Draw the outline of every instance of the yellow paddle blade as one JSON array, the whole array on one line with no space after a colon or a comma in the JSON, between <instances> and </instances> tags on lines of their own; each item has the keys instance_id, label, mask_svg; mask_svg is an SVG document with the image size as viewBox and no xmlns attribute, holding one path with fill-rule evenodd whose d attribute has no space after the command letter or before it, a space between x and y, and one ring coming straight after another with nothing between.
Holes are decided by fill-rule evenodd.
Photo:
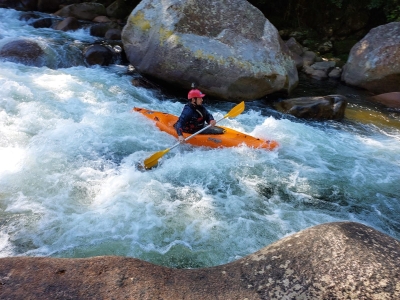
<instances>
[{"instance_id":1,"label":"yellow paddle blade","mask_svg":"<svg viewBox=\"0 0 400 300\"><path fill-rule=\"evenodd\" d=\"M158 164L158 160L164 155L170 151L170 148L167 148L167 149L154 153L153 155L144 160L144 165L146 169L149 169L153 167Z\"/></svg>"},{"instance_id":2,"label":"yellow paddle blade","mask_svg":"<svg viewBox=\"0 0 400 300\"><path fill-rule=\"evenodd\" d=\"M245 102L243 101L237 105L228 112L224 117L224 118L231 117L235 117L242 113L244 111L245 107Z\"/></svg>"}]
</instances>

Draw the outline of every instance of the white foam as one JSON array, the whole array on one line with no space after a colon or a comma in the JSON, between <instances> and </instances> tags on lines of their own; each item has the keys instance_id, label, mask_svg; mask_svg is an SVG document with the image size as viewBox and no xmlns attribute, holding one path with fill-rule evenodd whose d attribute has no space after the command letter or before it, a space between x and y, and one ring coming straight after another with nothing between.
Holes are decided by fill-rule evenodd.
<instances>
[{"instance_id":1,"label":"white foam","mask_svg":"<svg viewBox=\"0 0 400 300\"><path fill-rule=\"evenodd\" d=\"M221 124L257 137L279 141L279 149L272 151L243 147L218 149L180 145L162 157L157 168L145 172L135 167L147 157L176 143L176 139L161 131L149 120L131 110L136 106L179 114L184 104L175 99L162 99L155 91L131 86L131 77L113 68L81 67L53 70L0 62L0 209L6 218L0 236L0 256L31 255L78 257L110 254L132 256L167 265L189 267L222 264L251 253L289 234L320 223L341 220L352 220L366 223L394 236L399 237L394 225L399 211L398 197L400 139L396 132L385 134L378 128L370 127L352 130L344 123L308 122L268 117L253 110L246 110L235 118L225 119ZM209 108L217 120L227 112L210 103Z\"/></svg>"}]
</instances>

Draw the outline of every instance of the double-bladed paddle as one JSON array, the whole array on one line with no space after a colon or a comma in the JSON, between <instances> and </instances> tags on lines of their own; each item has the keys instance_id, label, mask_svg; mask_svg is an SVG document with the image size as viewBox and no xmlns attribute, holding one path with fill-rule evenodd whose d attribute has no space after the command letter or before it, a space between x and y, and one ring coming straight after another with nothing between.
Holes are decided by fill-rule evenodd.
<instances>
[{"instance_id":1,"label":"double-bladed paddle","mask_svg":"<svg viewBox=\"0 0 400 300\"><path fill-rule=\"evenodd\" d=\"M179 141L178 143L177 143L171 147L161 151L159 151L144 160L144 165L145 169L149 169L157 165L159 159L171 150L181 144ZM217 123L224 119L228 117L232 118L237 116L243 112L245 107L245 104L243 100L242 102L237 105L228 112L224 117L217 121L215 122ZM184 140L185 142L197 135L208 128L212 125L208 125L195 133L189 136Z\"/></svg>"}]
</instances>

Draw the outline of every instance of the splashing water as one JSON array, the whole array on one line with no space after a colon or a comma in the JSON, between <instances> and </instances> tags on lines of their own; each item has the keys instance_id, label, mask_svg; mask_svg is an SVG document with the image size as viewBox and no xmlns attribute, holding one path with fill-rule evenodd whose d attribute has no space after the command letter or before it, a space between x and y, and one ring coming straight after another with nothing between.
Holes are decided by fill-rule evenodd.
<instances>
[{"instance_id":1,"label":"splashing water","mask_svg":"<svg viewBox=\"0 0 400 300\"><path fill-rule=\"evenodd\" d=\"M159 167L143 173L134 166L153 153L177 143L174 138L158 130L153 123L130 110L135 106L179 114L183 106L179 99L163 99L155 92L132 86L123 66L108 67L38 68L0 61L0 253L0 257L17 256L87 257L101 255L116 255L129 256L172 267L201 267L223 264L252 253L287 235L321 223L348 220L364 223L396 238L400 238L399 202L400 162L400 133L398 129L346 119L341 122L314 122L274 116L268 108L256 109L257 102L247 105L247 109L234 119L226 119L220 124L258 137L277 140L281 148L271 152L243 147L224 149L212 149L182 145L164 156ZM10 26L6 38L42 33L17 20L20 12L0 9L0 27ZM213 103L207 106L218 120L236 104ZM67 33L45 31L53 40Z\"/></svg>"}]
</instances>

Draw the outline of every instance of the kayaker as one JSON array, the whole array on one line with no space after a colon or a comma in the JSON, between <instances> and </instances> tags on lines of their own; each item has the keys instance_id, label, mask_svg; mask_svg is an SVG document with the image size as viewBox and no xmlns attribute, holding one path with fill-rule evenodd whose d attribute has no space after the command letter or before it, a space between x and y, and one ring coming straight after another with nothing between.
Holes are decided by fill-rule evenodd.
<instances>
[{"instance_id":1,"label":"kayaker","mask_svg":"<svg viewBox=\"0 0 400 300\"><path fill-rule=\"evenodd\" d=\"M212 115L203 105L203 98L205 95L200 90L196 89L191 89L188 94L188 98L190 102L185 105L179 118L177 122L174 126L177 132L179 141L181 144L185 140L182 134L183 132L192 134L203 128L206 122L213 127L216 123ZM208 129L201 133L212 134L216 134L213 132L208 132Z\"/></svg>"}]
</instances>

